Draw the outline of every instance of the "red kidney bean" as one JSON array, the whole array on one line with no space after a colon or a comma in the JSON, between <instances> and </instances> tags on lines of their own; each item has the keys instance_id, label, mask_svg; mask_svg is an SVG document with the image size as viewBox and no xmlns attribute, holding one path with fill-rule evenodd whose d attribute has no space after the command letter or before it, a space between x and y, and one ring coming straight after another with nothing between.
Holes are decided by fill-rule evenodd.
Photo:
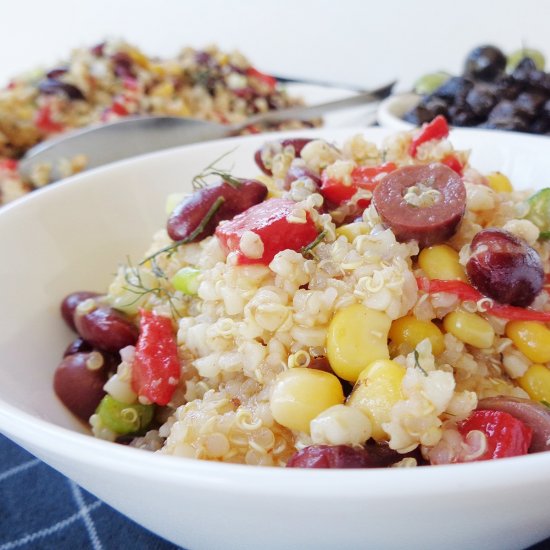
<instances>
[{"instance_id":1,"label":"red kidney bean","mask_svg":"<svg viewBox=\"0 0 550 550\"><path fill-rule=\"evenodd\" d=\"M267 167L264 161L265 156L269 157L269 164L274 156L279 152L286 147L291 146L294 148L294 154L295 158L299 158L303 149L312 139L306 138L290 138L267 143L254 154L254 159L259 168L267 175L272 175L271 168Z\"/></svg>"},{"instance_id":2,"label":"red kidney bean","mask_svg":"<svg viewBox=\"0 0 550 550\"><path fill-rule=\"evenodd\" d=\"M383 178L373 191L373 203L384 224L392 230L399 241L417 240L421 248L444 242L453 235L464 214L466 203L466 191L462 180L458 174L443 164L433 163L428 165L405 166L394 171ZM416 205L405 197L413 188L417 189L420 199L420 204ZM424 197L429 199L432 191L431 198L423 204Z\"/></svg>"},{"instance_id":3,"label":"red kidney bean","mask_svg":"<svg viewBox=\"0 0 550 550\"><path fill-rule=\"evenodd\" d=\"M419 464L425 463L417 451L403 455L391 449L387 446L369 442L364 448L356 448L344 445L331 446L327 445L311 445L295 453L287 463L287 467L310 468L379 468L388 467L406 457L412 456L418 460Z\"/></svg>"},{"instance_id":4,"label":"red kidney bean","mask_svg":"<svg viewBox=\"0 0 550 550\"><path fill-rule=\"evenodd\" d=\"M83 338L78 337L69 344L63 353L63 357L65 357L79 353L89 352L93 351L93 347L89 343L82 339Z\"/></svg>"},{"instance_id":5,"label":"red kidney bean","mask_svg":"<svg viewBox=\"0 0 550 550\"><path fill-rule=\"evenodd\" d=\"M54 376L54 390L57 396L70 411L82 420L87 421L94 412L105 393L103 387L107 379L105 366L90 369L88 365L92 363L98 358L91 353L78 353L65 357L56 369Z\"/></svg>"},{"instance_id":6,"label":"red kidney bean","mask_svg":"<svg viewBox=\"0 0 550 550\"><path fill-rule=\"evenodd\" d=\"M171 239L178 241L189 238L199 226L217 199L222 197L224 201L202 231L189 242L197 242L213 234L220 221L230 219L254 205L262 202L267 194L267 187L259 181L253 180L239 180L240 184L236 186L223 181L211 186L202 188L183 200L174 210L167 221L167 230Z\"/></svg>"},{"instance_id":7,"label":"red kidney bean","mask_svg":"<svg viewBox=\"0 0 550 550\"><path fill-rule=\"evenodd\" d=\"M134 77L135 75L133 68L133 61L129 54L125 52L117 52L110 57L113 62L115 74L121 78L128 77Z\"/></svg>"},{"instance_id":8,"label":"red kidney bean","mask_svg":"<svg viewBox=\"0 0 550 550\"><path fill-rule=\"evenodd\" d=\"M95 348L103 351L116 353L121 349L129 345L134 345L138 337L138 328L133 324L121 313L107 306L97 304L89 311L81 311L82 308L76 308L74 316L75 326L80 336Z\"/></svg>"},{"instance_id":9,"label":"red kidney bean","mask_svg":"<svg viewBox=\"0 0 550 550\"><path fill-rule=\"evenodd\" d=\"M105 46L105 42L101 42L92 47L91 46L90 52L94 55L98 57L100 57L103 55Z\"/></svg>"},{"instance_id":10,"label":"red kidney bean","mask_svg":"<svg viewBox=\"0 0 550 550\"><path fill-rule=\"evenodd\" d=\"M82 302L88 299L100 296L98 293L89 291L77 291L66 296L61 303L61 315L70 328L76 331L76 327L74 321L74 313L77 306Z\"/></svg>"},{"instance_id":11,"label":"red kidney bean","mask_svg":"<svg viewBox=\"0 0 550 550\"><path fill-rule=\"evenodd\" d=\"M305 162L304 164L303 161L294 161L290 166L285 177L284 186L285 189L290 189L292 183L299 179L310 179L319 189L322 182L320 176L305 166Z\"/></svg>"},{"instance_id":12,"label":"red kidney bean","mask_svg":"<svg viewBox=\"0 0 550 550\"><path fill-rule=\"evenodd\" d=\"M46 77L49 79L57 79L64 74L68 72L68 68L66 67L57 67L52 69L46 73Z\"/></svg>"},{"instance_id":13,"label":"red kidney bean","mask_svg":"<svg viewBox=\"0 0 550 550\"><path fill-rule=\"evenodd\" d=\"M542 404L526 399L508 396L499 396L495 397L485 398L479 401L477 409L486 410L493 410L505 412L513 416L524 423L533 430L533 435L529 451L531 453L546 451L550 451L550 409Z\"/></svg>"},{"instance_id":14,"label":"red kidney bean","mask_svg":"<svg viewBox=\"0 0 550 550\"><path fill-rule=\"evenodd\" d=\"M76 86L53 78L48 78L43 80L38 84L38 88L41 93L46 95L62 93L72 100L81 100L85 99L84 95L80 89Z\"/></svg>"},{"instance_id":15,"label":"red kidney bean","mask_svg":"<svg viewBox=\"0 0 550 550\"><path fill-rule=\"evenodd\" d=\"M532 303L537 294L541 291L544 285L544 272L540 256L526 241L504 230L492 228L483 230L476 234L470 246L471 254L466 266L466 272L473 286L487 296L499 302L516 306L525 307Z\"/></svg>"}]
</instances>

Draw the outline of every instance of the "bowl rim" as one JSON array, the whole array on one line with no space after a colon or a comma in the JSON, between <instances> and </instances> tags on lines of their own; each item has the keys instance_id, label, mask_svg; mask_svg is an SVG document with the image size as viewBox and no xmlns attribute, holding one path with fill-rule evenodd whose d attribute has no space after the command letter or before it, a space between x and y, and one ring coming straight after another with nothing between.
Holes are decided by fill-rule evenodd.
<instances>
[{"instance_id":1,"label":"bowl rim","mask_svg":"<svg viewBox=\"0 0 550 550\"><path fill-rule=\"evenodd\" d=\"M297 482L304 498L330 496L362 500L374 498L379 499L425 495L447 495L451 492L457 494L543 484L550 481L550 452L482 462L410 468L368 469L289 469L273 467L258 468L247 465L231 464L151 453L101 440L63 427L21 410L0 398L0 431L24 447L47 459L52 456L114 471L129 472L160 481L170 479L173 483L200 486L216 485L216 490L253 494L278 495L295 494ZM317 136L338 139L358 133L378 138L396 133L390 128L350 127L346 128L290 131L226 139L178 147L121 161L79 174L20 198L0 209L0 219L13 215L26 204L54 198L55 193L62 193L65 188L85 182L90 183L105 172L124 171L128 165L162 161L163 157L178 155L183 151L209 149L215 144L225 143L252 144L291 135ZM456 133L486 138L489 134L505 141L517 140L549 143L544 136L478 129L452 129ZM62 449L52 447L51 441L61 443ZM365 494L365 485L370 490Z\"/></svg>"}]
</instances>

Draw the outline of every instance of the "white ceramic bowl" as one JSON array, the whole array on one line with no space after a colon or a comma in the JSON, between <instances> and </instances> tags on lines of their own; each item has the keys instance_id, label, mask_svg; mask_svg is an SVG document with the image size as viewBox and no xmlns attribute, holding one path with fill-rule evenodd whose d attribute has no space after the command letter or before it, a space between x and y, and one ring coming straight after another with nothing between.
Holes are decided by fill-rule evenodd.
<instances>
[{"instance_id":1,"label":"white ceramic bowl","mask_svg":"<svg viewBox=\"0 0 550 550\"><path fill-rule=\"evenodd\" d=\"M79 175L15 202L0 211L0 255L3 265L0 274L0 431L132 519L168 539L189 549L374 548L520 549L550 535L547 504L550 491L550 453L473 464L404 469L370 470L310 470L265 468L223 464L158 455L94 439L59 403L52 392L52 376L64 347L72 338L57 313L61 298L69 292L82 289L104 290L118 263L139 256L147 248L154 231L164 223L164 202L167 194L189 188L190 178L215 158L238 146L231 156L235 175L255 175L252 153L267 137L261 136L176 149L128 161ZM548 139L495 132L456 131L452 135L455 146L473 148L473 162L483 170L504 170L520 185L550 185L550 160ZM360 131L377 142L388 132L381 129L357 129L304 132L300 135L323 135L339 142Z\"/></svg>"},{"instance_id":2,"label":"white ceramic bowl","mask_svg":"<svg viewBox=\"0 0 550 550\"><path fill-rule=\"evenodd\" d=\"M381 102L377 111L377 121L380 126L398 131L411 129L416 126L404 120L403 116L419 102L420 98L417 94L411 93L403 93L390 96Z\"/></svg>"}]
</instances>

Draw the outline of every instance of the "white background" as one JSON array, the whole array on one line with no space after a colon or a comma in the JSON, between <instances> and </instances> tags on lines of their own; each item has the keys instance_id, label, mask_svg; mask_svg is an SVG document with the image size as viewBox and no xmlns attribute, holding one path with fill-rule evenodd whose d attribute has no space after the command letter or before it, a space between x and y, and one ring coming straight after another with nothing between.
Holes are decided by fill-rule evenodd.
<instances>
[{"instance_id":1,"label":"white background","mask_svg":"<svg viewBox=\"0 0 550 550\"><path fill-rule=\"evenodd\" d=\"M51 64L63 58L75 46L92 45L107 36L122 37L141 47L149 55L172 56L184 45L198 47L217 42L223 49L239 49L260 69L278 74L306 77L365 86L375 85L397 77L401 78L400 88L405 89L421 73L442 69L454 72L460 71L466 54L472 47L484 43L494 43L509 52L524 44L541 49L550 60L550 0L416 0L301 0L0 0L0 83L5 84L10 76L42 64Z\"/></svg>"}]
</instances>

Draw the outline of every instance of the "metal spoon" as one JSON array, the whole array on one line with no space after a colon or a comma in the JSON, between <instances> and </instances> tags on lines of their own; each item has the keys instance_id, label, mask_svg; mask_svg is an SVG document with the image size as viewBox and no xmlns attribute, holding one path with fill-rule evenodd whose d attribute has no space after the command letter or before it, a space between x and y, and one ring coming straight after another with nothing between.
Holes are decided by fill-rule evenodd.
<instances>
[{"instance_id":1,"label":"metal spoon","mask_svg":"<svg viewBox=\"0 0 550 550\"><path fill-rule=\"evenodd\" d=\"M51 179L55 181L63 176L59 171L57 165L60 159L70 159L82 153L87 156L87 168L92 168L122 159L175 146L233 136L249 125L281 122L287 120L306 120L315 118L331 111L379 102L390 94L395 82L373 90L361 92L351 97L310 106L301 106L271 111L252 116L241 123L226 125L190 118L165 116L149 116L127 117L110 123L97 125L69 132L43 142L30 149L19 162L19 171L26 179L30 176L33 166L48 163L52 166Z\"/></svg>"}]
</instances>

